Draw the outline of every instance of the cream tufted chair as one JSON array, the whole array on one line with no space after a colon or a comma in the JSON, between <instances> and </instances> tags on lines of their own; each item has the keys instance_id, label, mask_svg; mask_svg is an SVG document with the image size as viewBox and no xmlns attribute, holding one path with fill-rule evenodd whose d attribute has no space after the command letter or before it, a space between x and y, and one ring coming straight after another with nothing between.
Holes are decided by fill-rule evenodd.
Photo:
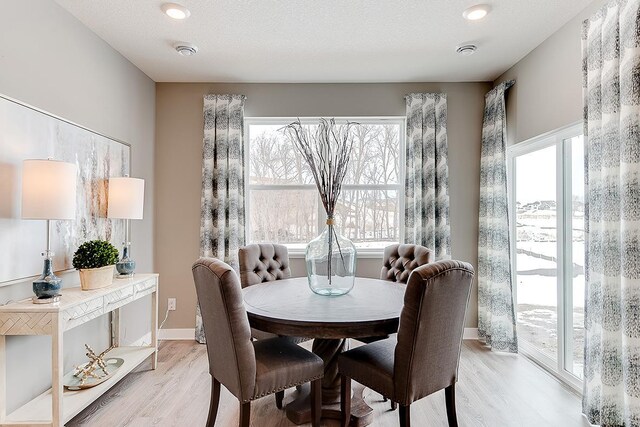
<instances>
[{"instance_id":1,"label":"cream tufted chair","mask_svg":"<svg viewBox=\"0 0 640 427\"><path fill-rule=\"evenodd\" d=\"M267 243L261 243L257 244L252 244L239 248L238 254L239 258L240 274L241 287L243 288L265 282L286 279L291 277L291 271L289 266L288 249L283 245ZM252 338L259 340L263 340L278 337L278 335L252 328L251 327ZM280 391L276 393L276 406L281 410L284 396L284 391ZM309 339L297 337L287 337L286 339L295 344L306 341Z\"/></svg>"},{"instance_id":2,"label":"cream tufted chair","mask_svg":"<svg viewBox=\"0 0 640 427\"><path fill-rule=\"evenodd\" d=\"M380 278L384 280L403 283L407 283L410 275L413 270L422 265L434 262L434 252L424 246L409 244L394 244L396 245L387 246L384 251L383 265Z\"/></svg>"},{"instance_id":3,"label":"cream tufted chair","mask_svg":"<svg viewBox=\"0 0 640 427\"><path fill-rule=\"evenodd\" d=\"M264 282L291 278L291 271L289 265L288 251L285 245L266 243L259 244L251 244L240 248L238 253L239 257L241 284L243 288Z\"/></svg>"}]
</instances>

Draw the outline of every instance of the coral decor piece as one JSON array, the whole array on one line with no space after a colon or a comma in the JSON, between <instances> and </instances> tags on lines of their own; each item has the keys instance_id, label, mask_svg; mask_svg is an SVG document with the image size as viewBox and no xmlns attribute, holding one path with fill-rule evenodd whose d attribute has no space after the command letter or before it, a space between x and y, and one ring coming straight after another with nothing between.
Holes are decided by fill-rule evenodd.
<instances>
[{"instance_id":1,"label":"coral decor piece","mask_svg":"<svg viewBox=\"0 0 640 427\"><path fill-rule=\"evenodd\" d=\"M78 378L80 382L80 386L83 386L89 378L93 378L99 380L109 376L110 374L107 368L107 364L104 359L104 356L116 346L113 345L98 355L96 355L93 349L87 344L84 345L87 350L86 356L90 359L89 363L77 367L74 376ZM101 375L96 371L102 371Z\"/></svg>"}]
</instances>

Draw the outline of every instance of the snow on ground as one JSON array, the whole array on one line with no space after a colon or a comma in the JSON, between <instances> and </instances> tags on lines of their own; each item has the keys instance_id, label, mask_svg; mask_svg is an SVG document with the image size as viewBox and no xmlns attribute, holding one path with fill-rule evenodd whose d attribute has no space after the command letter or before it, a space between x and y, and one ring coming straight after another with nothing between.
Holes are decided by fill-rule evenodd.
<instances>
[{"instance_id":1,"label":"snow on ground","mask_svg":"<svg viewBox=\"0 0 640 427\"><path fill-rule=\"evenodd\" d=\"M518 254L516 260L517 272L515 285L517 305L518 333L520 339L528 342L553 359L557 361L557 288L558 284L556 267L556 263L542 258L525 254ZM573 323L572 327L573 335L573 374L582 377L582 372L584 337L584 293L585 289L584 276L581 274L573 278ZM540 244L535 247L530 247L530 243L543 243L548 245L552 242L527 242L527 251L534 252L545 248ZM550 257L550 250L545 254ZM551 244L555 247L555 242Z\"/></svg>"}]
</instances>

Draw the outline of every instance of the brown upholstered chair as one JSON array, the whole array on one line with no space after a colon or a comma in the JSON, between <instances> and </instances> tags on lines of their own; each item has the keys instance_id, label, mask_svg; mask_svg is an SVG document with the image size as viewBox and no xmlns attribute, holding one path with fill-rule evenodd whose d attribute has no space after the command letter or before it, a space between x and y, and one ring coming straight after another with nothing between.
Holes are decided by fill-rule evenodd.
<instances>
[{"instance_id":1,"label":"brown upholstered chair","mask_svg":"<svg viewBox=\"0 0 640 427\"><path fill-rule=\"evenodd\" d=\"M323 374L323 360L316 355L285 339L275 338L257 341L252 341L248 318L244 307L240 283L236 274L231 267L221 261L211 258L200 258L192 267L195 285L202 315L212 381L211 400L207 426L212 427L216 419L221 383L240 401L240 427L248 427L250 423L250 401L298 385L311 382L311 401L312 423L314 427L320 425L321 381Z\"/></svg>"},{"instance_id":2,"label":"brown upholstered chair","mask_svg":"<svg viewBox=\"0 0 640 427\"><path fill-rule=\"evenodd\" d=\"M289 265L288 251L286 246L277 244L265 243L247 245L239 248L238 253L240 272L240 281L243 288L260 283L290 278L291 272ZM265 339L277 337L278 335L252 328L252 337L256 339ZM299 342L305 341L302 339L294 339L294 341Z\"/></svg>"},{"instance_id":3,"label":"brown upholstered chair","mask_svg":"<svg viewBox=\"0 0 640 427\"><path fill-rule=\"evenodd\" d=\"M434 252L424 246L411 244L395 244L385 247L383 258L383 265L379 279L406 284L412 271L417 268L425 264L434 262ZM389 337L388 336L365 337L357 339L365 343L371 343ZM396 408L392 402L392 409Z\"/></svg>"},{"instance_id":4,"label":"brown upholstered chair","mask_svg":"<svg viewBox=\"0 0 640 427\"><path fill-rule=\"evenodd\" d=\"M402 283L407 283L411 272L416 268L422 265L434 262L434 252L423 246L411 244L395 244L386 247L384 251L383 262L380 279L385 280Z\"/></svg>"},{"instance_id":5,"label":"brown upholstered chair","mask_svg":"<svg viewBox=\"0 0 640 427\"><path fill-rule=\"evenodd\" d=\"M291 271L289 265L288 249L284 245L268 243L261 243L248 245L239 248L238 252L240 271L240 281L243 288L265 282L286 279L291 277ZM278 335L252 328L252 337L257 340L268 339L278 337ZM281 410L284 397L284 391L276 393L276 406ZM308 338L298 337L287 337L285 338L296 344L310 340Z\"/></svg>"},{"instance_id":6,"label":"brown upholstered chair","mask_svg":"<svg viewBox=\"0 0 640 427\"><path fill-rule=\"evenodd\" d=\"M341 399L342 425L346 426L350 418L351 378L400 404L400 427L410 427L410 403L444 388L449 426L457 426L455 406L455 390L464 325L464 320L470 294L472 278L474 274L472 265L458 261L447 260L428 264L415 269L410 276L405 294L397 337L371 343L343 353L339 357L339 370L341 377Z\"/></svg>"},{"instance_id":7,"label":"brown upholstered chair","mask_svg":"<svg viewBox=\"0 0 640 427\"><path fill-rule=\"evenodd\" d=\"M290 278L291 272L289 265L288 248L283 245L267 243L261 243L259 244L251 244L240 248L238 252L240 269L240 280L243 288L253 285L265 282Z\"/></svg>"}]
</instances>

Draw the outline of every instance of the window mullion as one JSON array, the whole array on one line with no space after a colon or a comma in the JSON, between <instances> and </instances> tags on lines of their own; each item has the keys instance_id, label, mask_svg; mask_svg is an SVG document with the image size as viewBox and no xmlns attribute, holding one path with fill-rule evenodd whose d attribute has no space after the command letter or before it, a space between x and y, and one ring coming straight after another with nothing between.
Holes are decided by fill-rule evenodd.
<instances>
[{"instance_id":1,"label":"window mullion","mask_svg":"<svg viewBox=\"0 0 640 427\"><path fill-rule=\"evenodd\" d=\"M323 230L326 223L326 218L327 214L322 203L322 201L319 193L318 192L317 199L317 205L318 203L317 212L317 217L318 215L317 222L318 226L317 233L318 235L321 234Z\"/></svg>"}]
</instances>

